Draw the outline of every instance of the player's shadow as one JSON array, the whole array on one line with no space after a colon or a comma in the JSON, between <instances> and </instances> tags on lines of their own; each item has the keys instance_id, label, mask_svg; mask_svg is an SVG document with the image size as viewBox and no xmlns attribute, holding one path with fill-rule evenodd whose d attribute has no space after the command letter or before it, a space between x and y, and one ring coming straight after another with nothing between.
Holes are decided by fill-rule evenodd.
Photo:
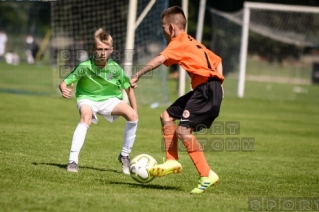
<instances>
[{"instance_id":1,"label":"player's shadow","mask_svg":"<svg viewBox=\"0 0 319 212\"><path fill-rule=\"evenodd\" d=\"M87 166L79 166L80 169L87 169L106 172L123 173L122 172L112 169L106 169L98 168ZM66 169L66 164L50 163L40 163L34 162L31 164L36 165L45 165L54 166L58 167L62 169Z\"/></svg>"},{"instance_id":2,"label":"player's shadow","mask_svg":"<svg viewBox=\"0 0 319 212\"><path fill-rule=\"evenodd\" d=\"M130 187L136 188L151 189L168 190L173 190L180 191L182 190L178 187L169 186L165 186L150 184L146 184L132 183L122 182L108 181L110 182L105 182L109 184L122 185L126 185Z\"/></svg>"}]
</instances>

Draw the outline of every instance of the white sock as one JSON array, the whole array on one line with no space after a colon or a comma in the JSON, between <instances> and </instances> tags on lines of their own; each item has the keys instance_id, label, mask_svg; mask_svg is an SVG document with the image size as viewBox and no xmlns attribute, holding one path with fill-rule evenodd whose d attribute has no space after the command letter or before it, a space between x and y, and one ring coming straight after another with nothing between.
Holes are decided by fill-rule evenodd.
<instances>
[{"instance_id":1,"label":"white sock","mask_svg":"<svg viewBox=\"0 0 319 212\"><path fill-rule=\"evenodd\" d=\"M73 161L77 163L78 165L78 158L80 151L82 147L83 146L87 131L89 127L89 126L84 123L80 123L76 126L78 127L75 129L72 141L70 153L69 159L69 163L71 163Z\"/></svg>"},{"instance_id":2,"label":"white sock","mask_svg":"<svg viewBox=\"0 0 319 212\"><path fill-rule=\"evenodd\" d=\"M123 156L127 156L129 155L134 144L135 139L136 135L137 126L138 120L134 121L127 121L124 133L124 141L123 143L121 155Z\"/></svg>"}]
</instances>

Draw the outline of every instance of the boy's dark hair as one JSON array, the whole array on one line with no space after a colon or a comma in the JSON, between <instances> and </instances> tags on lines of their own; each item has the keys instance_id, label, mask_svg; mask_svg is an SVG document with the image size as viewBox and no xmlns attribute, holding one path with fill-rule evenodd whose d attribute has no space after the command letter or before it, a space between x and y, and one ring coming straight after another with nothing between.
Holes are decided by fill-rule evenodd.
<instances>
[{"instance_id":1,"label":"boy's dark hair","mask_svg":"<svg viewBox=\"0 0 319 212\"><path fill-rule=\"evenodd\" d=\"M186 25L186 18L184 13L182 9L178 6L173 6L163 11L162 15L161 13L161 18L163 21L164 17L169 23L173 23L177 25L181 28L185 29Z\"/></svg>"}]
</instances>

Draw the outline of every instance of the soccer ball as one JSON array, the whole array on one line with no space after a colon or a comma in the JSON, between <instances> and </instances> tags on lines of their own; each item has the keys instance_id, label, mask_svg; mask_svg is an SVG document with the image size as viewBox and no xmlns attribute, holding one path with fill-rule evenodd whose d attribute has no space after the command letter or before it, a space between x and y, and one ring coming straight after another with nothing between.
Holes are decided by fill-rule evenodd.
<instances>
[{"instance_id":1,"label":"soccer ball","mask_svg":"<svg viewBox=\"0 0 319 212\"><path fill-rule=\"evenodd\" d=\"M139 155L138 155L131 160L130 169L130 176L136 181L140 183L147 183L153 180L155 176L151 176L149 173L149 169L156 165L157 163L157 161L151 156L147 154L141 154Z\"/></svg>"}]
</instances>

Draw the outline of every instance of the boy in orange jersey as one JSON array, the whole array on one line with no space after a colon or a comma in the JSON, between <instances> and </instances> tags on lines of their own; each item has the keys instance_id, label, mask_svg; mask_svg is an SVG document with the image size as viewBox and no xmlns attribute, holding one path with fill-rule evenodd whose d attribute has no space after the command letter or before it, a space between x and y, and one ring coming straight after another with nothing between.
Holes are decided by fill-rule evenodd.
<instances>
[{"instance_id":1,"label":"boy in orange jersey","mask_svg":"<svg viewBox=\"0 0 319 212\"><path fill-rule=\"evenodd\" d=\"M192 133L211 126L212 122L218 117L223 96L223 92L222 83L224 79L222 72L222 67L221 58L216 55L185 32L186 20L183 10L176 5L165 10L161 16L163 33L168 43L167 47L156 57L135 74L130 81L131 87L136 88L139 78L144 74L156 68L162 64L169 66L173 64L178 64L186 70L190 77L193 90L178 99L161 114L161 120L166 153L166 162L162 164L157 165L149 171L152 176L163 176L174 173L181 173L182 167L178 161L178 154L177 143L179 138L182 141L200 176L199 185L190 192L193 194L199 194L204 192L209 187L215 184L220 180L218 176L209 166L203 153L201 145ZM180 122L177 127L174 121L180 118Z\"/></svg>"}]
</instances>

